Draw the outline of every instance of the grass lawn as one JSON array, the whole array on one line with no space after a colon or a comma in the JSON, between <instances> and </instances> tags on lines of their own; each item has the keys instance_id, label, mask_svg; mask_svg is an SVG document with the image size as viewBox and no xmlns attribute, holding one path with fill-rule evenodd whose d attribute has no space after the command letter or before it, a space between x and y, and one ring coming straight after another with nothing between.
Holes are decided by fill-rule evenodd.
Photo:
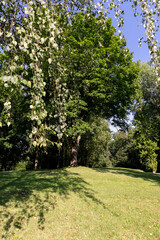
<instances>
[{"instance_id":1,"label":"grass lawn","mask_svg":"<svg viewBox=\"0 0 160 240\"><path fill-rule=\"evenodd\" d=\"M8 172L0 172L0 239L31 240L65 240L69 239L78 240L104 240L115 239L120 240L124 239L133 240L160 240L160 174L145 173L139 170L126 169L122 168L92 169L82 167L76 168L67 168L59 170L30 171Z\"/></svg>"}]
</instances>

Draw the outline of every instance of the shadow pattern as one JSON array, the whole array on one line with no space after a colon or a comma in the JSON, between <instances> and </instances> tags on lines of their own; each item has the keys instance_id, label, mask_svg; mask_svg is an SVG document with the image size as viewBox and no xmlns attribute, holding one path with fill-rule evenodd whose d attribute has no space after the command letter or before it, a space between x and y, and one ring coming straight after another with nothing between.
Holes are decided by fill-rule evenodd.
<instances>
[{"instance_id":1,"label":"shadow pattern","mask_svg":"<svg viewBox=\"0 0 160 240\"><path fill-rule=\"evenodd\" d=\"M120 175L120 174L135 178L139 178L144 180L147 181L154 182L159 185L160 185L160 174L158 173L159 174L154 174L150 172L144 172L140 170L130 169L124 168L120 168L116 167L118 168L93 168L94 170L98 172L105 173L109 172L111 173Z\"/></svg>"},{"instance_id":2,"label":"shadow pattern","mask_svg":"<svg viewBox=\"0 0 160 240\"><path fill-rule=\"evenodd\" d=\"M92 190L90 186L80 175L76 173L72 173L66 169L61 169L57 170L28 171L14 172L1 172L0 175L0 224L2 227L2 233L0 233L0 239L9 239L8 233L11 236L13 236L16 230L24 228L29 222L30 218L34 218L37 220L38 228L42 230L44 229L45 218L45 214L51 209L55 209L57 203L56 194L54 197L54 193L58 194L62 198L69 198L70 194L73 192L86 201L90 200L99 205L105 208L104 203L95 197L96 193Z\"/></svg>"}]
</instances>

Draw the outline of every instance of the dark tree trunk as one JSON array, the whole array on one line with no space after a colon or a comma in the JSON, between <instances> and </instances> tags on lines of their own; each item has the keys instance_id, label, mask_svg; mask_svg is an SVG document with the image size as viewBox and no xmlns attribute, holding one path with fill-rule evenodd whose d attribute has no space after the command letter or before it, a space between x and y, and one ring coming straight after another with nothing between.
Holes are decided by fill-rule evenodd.
<instances>
[{"instance_id":1,"label":"dark tree trunk","mask_svg":"<svg viewBox=\"0 0 160 240\"><path fill-rule=\"evenodd\" d=\"M72 139L71 153L72 151L72 158L70 162L70 166L73 167L77 167L78 165L78 153L79 145L81 137L81 135L78 135L77 139L75 140L77 141L73 141Z\"/></svg>"},{"instance_id":2,"label":"dark tree trunk","mask_svg":"<svg viewBox=\"0 0 160 240\"><path fill-rule=\"evenodd\" d=\"M57 167L58 170L60 167L60 160L58 156Z\"/></svg>"},{"instance_id":3,"label":"dark tree trunk","mask_svg":"<svg viewBox=\"0 0 160 240\"><path fill-rule=\"evenodd\" d=\"M61 168L60 167L60 163L61 153L61 148L59 148L58 151L58 156L57 165L57 169Z\"/></svg>"},{"instance_id":4,"label":"dark tree trunk","mask_svg":"<svg viewBox=\"0 0 160 240\"><path fill-rule=\"evenodd\" d=\"M85 163L86 167L89 167L88 156L88 135L87 133L87 137L85 141L85 159L86 159Z\"/></svg>"},{"instance_id":5,"label":"dark tree trunk","mask_svg":"<svg viewBox=\"0 0 160 240\"><path fill-rule=\"evenodd\" d=\"M63 163L63 167L65 167L65 155L66 157L65 152L65 146L63 146L63 151L62 155L63 153L62 159Z\"/></svg>"},{"instance_id":6,"label":"dark tree trunk","mask_svg":"<svg viewBox=\"0 0 160 240\"><path fill-rule=\"evenodd\" d=\"M87 155L86 162L86 167L89 167L88 158L88 157Z\"/></svg>"}]
</instances>

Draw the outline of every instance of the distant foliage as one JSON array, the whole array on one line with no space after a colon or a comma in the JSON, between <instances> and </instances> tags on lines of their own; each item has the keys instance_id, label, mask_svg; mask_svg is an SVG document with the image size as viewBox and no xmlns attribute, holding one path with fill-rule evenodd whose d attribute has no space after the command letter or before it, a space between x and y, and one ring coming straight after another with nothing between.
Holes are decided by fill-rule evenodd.
<instances>
[{"instance_id":1,"label":"distant foliage","mask_svg":"<svg viewBox=\"0 0 160 240\"><path fill-rule=\"evenodd\" d=\"M19 161L15 166L13 169L13 170L18 171L26 170L27 168L27 162L25 161Z\"/></svg>"},{"instance_id":2,"label":"distant foliage","mask_svg":"<svg viewBox=\"0 0 160 240\"><path fill-rule=\"evenodd\" d=\"M141 86L141 92L139 98L135 107L135 115L134 119L135 127L135 136L137 149L139 153L140 160L145 170L150 170L156 172L157 168L160 169L160 165L159 161L160 155L159 149L160 145L160 133L159 129L160 125L160 119L159 115L160 109L160 89L155 82L155 73L153 68L148 64L143 64L140 71L139 78Z\"/></svg>"},{"instance_id":3,"label":"distant foliage","mask_svg":"<svg viewBox=\"0 0 160 240\"><path fill-rule=\"evenodd\" d=\"M96 118L91 125L92 131L89 138L88 143L88 162L89 166L94 167L107 167L112 166L112 164L110 160L110 156L109 145L111 139L111 135L108 122L103 119L99 118Z\"/></svg>"},{"instance_id":4,"label":"distant foliage","mask_svg":"<svg viewBox=\"0 0 160 240\"><path fill-rule=\"evenodd\" d=\"M153 142L153 141L149 139L150 140L145 139L141 139L141 142L139 142L137 148L138 146L140 156L140 160L145 170L150 171L150 170L156 173L158 164L157 159L158 154L156 154L156 151L159 149L157 145L157 142Z\"/></svg>"}]
</instances>

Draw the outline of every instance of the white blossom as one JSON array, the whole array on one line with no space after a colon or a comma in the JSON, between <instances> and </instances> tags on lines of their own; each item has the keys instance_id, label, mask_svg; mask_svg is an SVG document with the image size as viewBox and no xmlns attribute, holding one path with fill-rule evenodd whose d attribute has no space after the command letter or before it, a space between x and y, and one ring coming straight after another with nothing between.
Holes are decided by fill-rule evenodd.
<instances>
[{"instance_id":1,"label":"white blossom","mask_svg":"<svg viewBox=\"0 0 160 240\"><path fill-rule=\"evenodd\" d=\"M49 64L53 63L52 62L52 59L50 57L48 60Z\"/></svg>"}]
</instances>

